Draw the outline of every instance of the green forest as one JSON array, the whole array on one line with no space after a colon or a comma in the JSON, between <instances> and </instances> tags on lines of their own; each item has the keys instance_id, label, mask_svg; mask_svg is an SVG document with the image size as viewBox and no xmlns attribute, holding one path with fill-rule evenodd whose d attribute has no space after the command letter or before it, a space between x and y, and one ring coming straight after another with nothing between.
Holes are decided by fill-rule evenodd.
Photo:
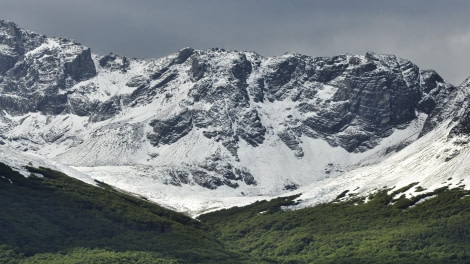
<instances>
[{"instance_id":1,"label":"green forest","mask_svg":"<svg viewBox=\"0 0 470 264\"><path fill-rule=\"evenodd\" d=\"M260 201L245 207L236 207L202 215L195 219L166 209L148 201L143 197L123 193L103 183L92 186L50 169L27 167L31 174L27 179L4 164L0 163L0 263L401 263L470 263L470 192L460 188L453 189L441 188L429 193L415 183L393 192L385 188L368 197L354 197L344 200L345 193L339 193L337 201L297 210L290 210L297 197L285 197L267 201ZM413 188L424 193L408 200L402 193Z\"/></svg>"}]
</instances>

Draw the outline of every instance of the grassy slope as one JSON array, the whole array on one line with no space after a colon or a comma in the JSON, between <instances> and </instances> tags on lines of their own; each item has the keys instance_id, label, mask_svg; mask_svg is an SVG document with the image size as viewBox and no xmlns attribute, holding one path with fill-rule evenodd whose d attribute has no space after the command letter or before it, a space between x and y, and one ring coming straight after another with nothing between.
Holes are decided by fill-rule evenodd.
<instances>
[{"instance_id":1,"label":"grassy slope","mask_svg":"<svg viewBox=\"0 0 470 264\"><path fill-rule=\"evenodd\" d=\"M262 257L275 263L453 263L470 263L470 201L469 192L461 189L448 190L444 187L434 193L439 195L416 205L417 200L411 200L400 197L394 200L393 196L401 196L398 192L389 196L385 190L371 197L371 202L364 203L362 198L346 202L325 204L310 208L294 211L282 211L279 206L292 204L294 197L282 198L267 202L261 202L242 208L234 208L200 216L201 221L215 227L215 235L229 247L251 256Z\"/></svg>"},{"instance_id":2,"label":"grassy slope","mask_svg":"<svg viewBox=\"0 0 470 264\"><path fill-rule=\"evenodd\" d=\"M100 188L89 185L54 171L42 168L28 168L33 172L45 176L24 178L0 162L0 263L158 263L228 263L245 261L238 255L224 250L223 246L210 234L205 226L197 221L178 213L173 212L138 198L120 193L104 185Z\"/></svg>"},{"instance_id":3,"label":"grassy slope","mask_svg":"<svg viewBox=\"0 0 470 264\"><path fill-rule=\"evenodd\" d=\"M448 190L444 188L436 191L436 196L418 204L416 202L427 194L411 201L399 195L408 189L420 187L411 185L390 195L386 191L378 192L366 203L361 199L325 204L310 208L294 211L283 211L280 207L293 204L294 197L279 198L268 202L261 201L246 207L228 209L200 216L201 223L135 197L120 193L105 184L99 188L88 185L57 172L42 168L29 170L45 177L24 178L0 162L0 263L400 263L470 263L470 193L461 189Z\"/></svg>"}]
</instances>

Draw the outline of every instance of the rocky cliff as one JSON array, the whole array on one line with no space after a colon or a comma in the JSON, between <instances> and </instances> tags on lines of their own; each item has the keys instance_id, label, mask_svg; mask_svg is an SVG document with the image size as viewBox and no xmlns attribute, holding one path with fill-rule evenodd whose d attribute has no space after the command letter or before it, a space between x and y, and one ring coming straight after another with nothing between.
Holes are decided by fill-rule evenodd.
<instances>
[{"instance_id":1,"label":"rocky cliff","mask_svg":"<svg viewBox=\"0 0 470 264\"><path fill-rule=\"evenodd\" d=\"M457 96L458 89L445 81L434 71L421 69L409 61L390 55L381 55L370 52L363 55L344 55L315 58L291 52L277 57L264 57L252 52L229 51L221 49L197 50L186 48L166 57L157 59L132 59L112 54L104 56L91 53L90 49L70 40L43 36L20 28L10 22L0 21L0 143L14 149L36 153L70 165L86 167L103 166L132 166L138 176L163 184L175 186L198 186L213 190L223 186L243 194L262 194L282 192L342 173L350 167L372 162L402 148L433 129L449 116L448 99ZM455 131L467 131L466 122Z\"/></svg>"}]
</instances>

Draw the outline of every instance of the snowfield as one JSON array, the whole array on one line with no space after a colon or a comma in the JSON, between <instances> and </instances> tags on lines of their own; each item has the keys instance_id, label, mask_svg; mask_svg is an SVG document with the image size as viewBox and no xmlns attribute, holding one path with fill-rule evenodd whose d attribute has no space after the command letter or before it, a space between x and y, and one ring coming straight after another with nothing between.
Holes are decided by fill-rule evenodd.
<instances>
[{"instance_id":1,"label":"snowfield","mask_svg":"<svg viewBox=\"0 0 470 264\"><path fill-rule=\"evenodd\" d=\"M209 191L198 185L192 185L180 187L161 183L170 165L163 165L159 167L139 165L135 166L109 166L77 167L73 168L93 178L124 190L144 196L150 200L169 208L195 216L212 210L245 205L261 200L301 193L299 208L334 200L343 190L349 190L358 196L364 196L387 186L387 188L399 188L414 182L423 182L422 186L430 191L442 186L441 182L447 182L445 175L429 177L437 178L435 186L427 184L430 178L421 173L422 168L433 165L421 162L413 175L405 171L410 168L402 164L413 164L413 160L421 153L426 153L430 147L426 142L441 137L440 148L444 146L453 146L453 142L444 140L449 130L441 129L422 138L399 152L385 153L388 149L408 140L416 140L427 115L422 115L404 130L397 130L390 136L384 139L382 146L363 153L350 153L339 147L333 147L321 139L304 138L303 143L306 150L305 158L301 160L295 158L287 147L279 141L267 142L261 147L254 148L243 144L240 153L240 162L258 176L258 186L241 185L237 190L224 186ZM286 190L285 185L292 182L300 182L305 186L293 191ZM184 150L181 157L171 156L172 161L186 158ZM461 184L460 179L464 177L463 173L452 182ZM185 145L183 141L181 146L176 146L176 151ZM199 149L206 149L204 141ZM441 160L444 166L449 164ZM413 177L402 177L409 174ZM430 159L429 163L436 163Z\"/></svg>"}]
</instances>

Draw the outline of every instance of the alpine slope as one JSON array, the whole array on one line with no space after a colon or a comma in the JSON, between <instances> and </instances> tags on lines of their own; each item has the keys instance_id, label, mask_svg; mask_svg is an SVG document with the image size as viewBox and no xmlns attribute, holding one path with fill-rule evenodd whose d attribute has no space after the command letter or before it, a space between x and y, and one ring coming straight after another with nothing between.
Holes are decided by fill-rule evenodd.
<instances>
[{"instance_id":1,"label":"alpine slope","mask_svg":"<svg viewBox=\"0 0 470 264\"><path fill-rule=\"evenodd\" d=\"M32 166L50 166L90 183L96 180L139 195L172 209L194 215L217 209L248 204L258 200L293 194L301 194L299 206L309 206L333 200L346 190L349 196L366 195L386 187L393 190L416 182L426 192L445 186L468 186L467 172L470 168L466 163L470 116L468 109L469 79L457 87L448 83L434 71L421 69L411 62L392 55L383 55L370 52L360 55L347 54L331 57L312 57L295 53L288 53L275 57L264 57L254 52L218 49L198 50L184 48L163 58L149 59L128 58L114 54L100 55L73 40L44 36L21 28L12 22L0 20L0 143L2 151L0 161L21 170L21 157ZM406 195L416 195L417 189L410 189Z\"/></svg>"}]
</instances>

